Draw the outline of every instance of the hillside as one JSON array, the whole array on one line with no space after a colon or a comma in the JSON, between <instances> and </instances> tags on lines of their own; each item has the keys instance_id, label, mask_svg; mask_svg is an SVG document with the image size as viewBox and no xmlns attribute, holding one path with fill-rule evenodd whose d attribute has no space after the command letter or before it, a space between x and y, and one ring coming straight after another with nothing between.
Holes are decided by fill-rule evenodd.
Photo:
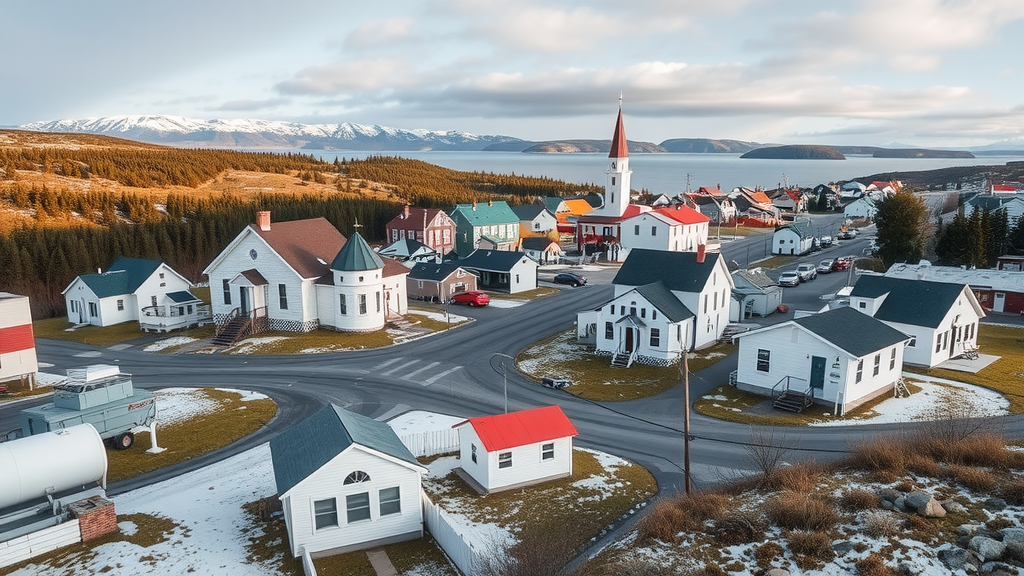
<instances>
[{"instance_id":1,"label":"hillside","mask_svg":"<svg viewBox=\"0 0 1024 576\"><path fill-rule=\"evenodd\" d=\"M675 153L744 153L756 149L764 147L764 145L756 142L751 142L723 139L689 138L676 138L663 141L660 146L668 152Z\"/></svg>"},{"instance_id":2,"label":"hillside","mask_svg":"<svg viewBox=\"0 0 1024 576\"><path fill-rule=\"evenodd\" d=\"M831 147L827 146L797 145L790 145L786 146L766 147L750 151L742 155L742 159L798 159L821 160L845 160L845 156Z\"/></svg>"},{"instance_id":3,"label":"hillside","mask_svg":"<svg viewBox=\"0 0 1024 576\"><path fill-rule=\"evenodd\" d=\"M522 151L526 153L542 153L546 154L559 153L608 153L611 149L611 140L559 140L536 143ZM629 153L663 153L667 151L656 144L648 142L628 141L627 144Z\"/></svg>"}]
</instances>

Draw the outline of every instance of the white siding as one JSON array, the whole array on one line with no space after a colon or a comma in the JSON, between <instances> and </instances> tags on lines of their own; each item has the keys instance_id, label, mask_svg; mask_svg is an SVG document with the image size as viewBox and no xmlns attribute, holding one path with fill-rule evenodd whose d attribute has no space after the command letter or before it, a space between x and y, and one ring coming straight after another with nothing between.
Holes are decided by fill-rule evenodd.
<instances>
[{"instance_id":1,"label":"white siding","mask_svg":"<svg viewBox=\"0 0 1024 576\"><path fill-rule=\"evenodd\" d=\"M461 445L460 454L460 464L464 470L487 490L498 490L504 487L526 484L556 477L572 475L572 437L566 437L490 452L486 452L470 423L460 426ZM505 468L499 468L499 453L512 452L512 466ZM549 443L554 444L554 458L542 461L542 446ZM473 463L471 457L471 444L477 445L477 463Z\"/></svg>"},{"instance_id":2,"label":"white siding","mask_svg":"<svg viewBox=\"0 0 1024 576\"><path fill-rule=\"evenodd\" d=\"M602 305L598 311L579 312L577 323L578 337L584 337L589 324L596 323L594 336L597 350L608 353L620 352L625 339L624 330L635 328L628 322L616 323L633 308L646 326L638 329L637 344L637 354L646 356L674 361L680 357L684 346L688 344L692 329L692 318L677 322L671 322L659 311L655 320L655 307L637 292L628 292ZM650 345L651 329L659 329L659 344L656 348ZM606 325L610 321L613 326L613 338L606 338ZM679 336L681 332L683 337L681 342Z\"/></svg>"},{"instance_id":3,"label":"white siding","mask_svg":"<svg viewBox=\"0 0 1024 576\"><path fill-rule=\"evenodd\" d=\"M161 264L150 277L145 280L134 293L135 299L131 312L133 320L139 320L142 316L141 309L152 305L152 297L156 296L158 306L166 304L166 294L171 292L186 291L191 288L191 284L179 275L171 268L165 264ZM164 278L159 278L162 273Z\"/></svg>"},{"instance_id":4,"label":"white siding","mask_svg":"<svg viewBox=\"0 0 1024 576\"><path fill-rule=\"evenodd\" d=\"M230 304L224 304L223 285L224 279L230 281L243 271L256 268L268 282L270 293L268 313L270 318L298 322L302 322L316 318L315 290L311 287L313 280L303 281L270 246L259 237L250 227L246 227L240 234L236 243L215 266L206 270L210 280L212 311L214 315L226 315L239 306L239 298L238 287L233 287ZM277 294L277 286L284 282L288 287L288 310L284 311L280 310ZM250 255L250 250L256 250L257 257L254 261ZM303 301L300 306L300 293Z\"/></svg>"},{"instance_id":5,"label":"white siding","mask_svg":"<svg viewBox=\"0 0 1024 576\"><path fill-rule=\"evenodd\" d=\"M422 509L420 503L420 472L407 466L399 464L356 445L352 445L282 496L289 532L292 555L299 556L303 548L312 553L345 546L350 546L418 531L422 534ZM336 497L338 526L316 530L314 526L313 502ZM346 517L346 496L363 492L369 493L371 519L349 524ZM399 486L402 512L380 517L379 490ZM371 477L369 482L344 485L343 480L356 470L365 472Z\"/></svg>"},{"instance_id":6,"label":"white siding","mask_svg":"<svg viewBox=\"0 0 1024 576\"><path fill-rule=\"evenodd\" d=\"M532 290L537 287L537 277L538 263L528 257L524 256L517 264L512 267L509 280L510 284L510 293L517 293Z\"/></svg>"},{"instance_id":7,"label":"white siding","mask_svg":"<svg viewBox=\"0 0 1024 576\"><path fill-rule=\"evenodd\" d=\"M772 243L772 254L797 255L803 254L811 249L813 240L810 238L804 238L793 230L789 228L785 228L777 231L773 234Z\"/></svg>"},{"instance_id":8,"label":"white siding","mask_svg":"<svg viewBox=\"0 0 1024 576\"><path fill-rule=\"evenodd\" d=\"M826 359L824 386L816 397L829 405L839 399L840 403L849 405L890 386L901 376L903 358L903 343L897 344L859 358L853 357L794 324L787 323L739 336L737 380L741 389L767 395L786 376L792 377L790 388L800 393L810 386L812 358L816 356ZM767 372L757 370L758 349L770 351L769 368ZM862 380L856 383L857 360L863 360ZM875 354L880 355L879 375L873 375ZM897 352L894 368L889 368L893 349ZM783 382L779 391L786 386Z\"/></svg>"},{"instance_id":9,"label":"white siding","mask_svg":"<svg viewBox=\"0 0 1024 576\"><path fill-rule=\"evenodd\" d=\"M707 245L708 229L708 223L690 224L684 224L674 221L667 217L648 213L644 213L622 221L620 242L627 255L629 250L636 248L642 248L667 251L686 252L695 252L700 244Z\"/></svg>"}]
</instances>

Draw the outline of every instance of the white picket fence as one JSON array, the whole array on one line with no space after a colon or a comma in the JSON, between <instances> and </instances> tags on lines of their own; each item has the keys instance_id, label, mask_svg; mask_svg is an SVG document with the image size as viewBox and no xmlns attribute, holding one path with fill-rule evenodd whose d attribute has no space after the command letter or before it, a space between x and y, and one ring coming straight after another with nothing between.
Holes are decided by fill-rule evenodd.
<instances>
[{"instance_id":1,"label":"white picket fence","mask_svg":"<svg viewBox=\"0 0 1024 576\"><path fill-rule=\"evenodd\" d=\"M65 546L81 542L81 535L78 518L0 543L0 568L8 566Z\"/></svg>"},{"instance_id":2,"label":"white picket fence","mask_svg":"<svg viewBox=\"0 0 1024 576\"><path fill-rule=\"evenodd\" d=\"M301 558L305 576L317 576L317 572L313 561L308 551L303 548Z\"/></svg>"},{"instance_id":3,"label":"white picket fence","mask_svg":"<svg viewBox=\"0 0 1024 576\"><path fill-rule=\"evenodd\" d=\"M401 440L414 456L419 457L431 456L458 451L460 446L460 437L458 429L447 428L438 430L431 430L400 436Z\"/></svg>"},{"instance_id":4,"label":"white picket fence","mask_svg":"<svg viewBox=\"0 0 1024 576\"><path fill-rule=\"evenodd\" d=\"M449 520L446 512L434 504L425 493L421 491L421 497L424 520L431 535L465 576L476 576L479 559L475 549Z\"/></svg>"}]
</instances>

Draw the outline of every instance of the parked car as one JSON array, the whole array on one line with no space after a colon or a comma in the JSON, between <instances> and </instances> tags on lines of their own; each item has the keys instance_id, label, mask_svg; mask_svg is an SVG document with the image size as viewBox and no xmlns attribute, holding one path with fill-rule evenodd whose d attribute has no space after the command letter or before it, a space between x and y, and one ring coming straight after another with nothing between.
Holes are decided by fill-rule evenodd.
<instances>
[{"instance_id":1,"label":"parked car","mask_svg":"<svg viewBox=\"0 0 1024 576\"><path fill-rule=\"evenodd\" d=\"M813 264L805 263L797 265L796 271L800 277L801 281L809 281L815 279L817 275L816 266Z\"/></svg>"},{"instance_id":2,"label":"parked car","mask_svg":"<svg viewBox=\"0 0 1024 576\"><path fill-rule=\"evenodd\" d=\"M830 259L822 260L818 265L816 269L817 273L826 274L831 272L834 264L834 260Z\"/></svg>"},{"instance_id":3,"label":"parked car","mask_svg":"<svg viewBox=\"0 0 1024 576\"><path fill-rule=\"evenodd\" d=\"M835 259L832 266L832 271L840 271L847 270L850 266L852 261L850 257L840 257Z\"/></svg>"},{"instance_id":4,"label":"parked car","mask_svg":"<svg viewBox=\"0 0 1024 576\"><path fill-rule=\"evenodd\" d=\"M801 281L800 275L795 271L786 271L781 274L778 280L778 284L781 286L791 287L798 286Z\"/></svg>"},{"instance_id":5,"label":"parked car","mask_svg":"<svg viewBox=\"0 0 1024 576\"><path fill-rule=\"evenodd\" d=\"M456 293L451 299L450 302L454 304L465 304L471 306L486 306L489 302L489 297L486 293L479 291L465 291Z\"/></svg>"},{"instance_id":6,"label":"parked car","mask_svg":"<svg viewBox=\"0 0 1024 576\"><path fill-rule=\"evenodd\" d=\"M850 230L845 230L840 232L837 236L838 239L845 240L852 239L855 237L855 233Z\"/></svg>"},{"instance_id":7,"label":"parked car","mask_svg":"<svg viewBox=\"0 0 1024 576\"><path fill-rule=\"evenodd\" d=\"M824 236L820 238L820 243L823 248L827 248L832 246L833 242L833 238L830 236Z\"/></svg>"},{"instance_id":8,"label":"parked car","mask_svg":"<svg viewBox=\"0 0 1024 576\"><path fill-rule=\"evenodd\" d=\"M570 380L566 378L550 377L542 377L542 385L549 388L558 389L562 389L566 388L571 384Z\"/></svg>"},{"instance_id":9,"label":"parked car","mask_svg":"<svg viewBox=\"0 0 1024 576\"><path fill-rule=\"evenodd\" d=\"M588 284L585 276L570 272L565 272L557 274L552 281L557 284L566 284L576 287Z\"/></svg>"}]
</instances>

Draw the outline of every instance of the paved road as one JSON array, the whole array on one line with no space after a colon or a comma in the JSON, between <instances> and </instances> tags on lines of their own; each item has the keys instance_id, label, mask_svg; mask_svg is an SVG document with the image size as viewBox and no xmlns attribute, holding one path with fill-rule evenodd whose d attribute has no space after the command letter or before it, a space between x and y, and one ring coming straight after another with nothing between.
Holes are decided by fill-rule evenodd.
<instances>
[{"instance_id":1,"label":"paved road","mask_svg":"<svg viewBox=\"0 0 1024 576\"><path fill-rule=\"evenodd\" d=\"M593 285L577 288L563 288L558 294L514 308L458 308L459 312L474 317L476 321L442 334L387 348L343 353L286 356L174 355L143 353L138 345L122 350L100 349L74 343L45 340L38 341L39 360L53 364L52 372L96 362L117 363L142 387L201 386L239 387L267 393L280 404L279 414L268 427L238 443L184 464L110 486L113 494L192 470L263 442L328 401L369 416L382 419L414 408L462 416L470 416L502 412L505 397L501 364L528 344L571 327L577 310L596 307L611 297L614 267L586 273ZM507 377L507 398L509 411L549 404L560 404L581 432L576 443L634 460L652 471L662 490L674 491L682 486L682 389L680 385L658 396L628 402L599 404L541 387L509 370ZM744 445L751 440L751 428L694 415L692 421L691 459L695 482L699 487L744 474L753 466ZM899 425L774 430L792 449L790 460L816 459L822 462L840 457L852 442L876 433L902 429ZM819 295L844 285L843 274L833 274L786 291L784 301L801 310L820 304ZM726 382L728 373L735 368L735 355L691 377L691 396L695 398ZM0 406L0 431L17 428L17 410L42 400ZM1024 437L1024 421L1016 415L999 420L1005 434ZM772 315L764 321L779 322L793 315ZM827 252L808 257L815 261L831 255ZM732 249L747 251L741 239ZM842 244L835 255L845 255Z\"/></svg>"}]
</instances>

